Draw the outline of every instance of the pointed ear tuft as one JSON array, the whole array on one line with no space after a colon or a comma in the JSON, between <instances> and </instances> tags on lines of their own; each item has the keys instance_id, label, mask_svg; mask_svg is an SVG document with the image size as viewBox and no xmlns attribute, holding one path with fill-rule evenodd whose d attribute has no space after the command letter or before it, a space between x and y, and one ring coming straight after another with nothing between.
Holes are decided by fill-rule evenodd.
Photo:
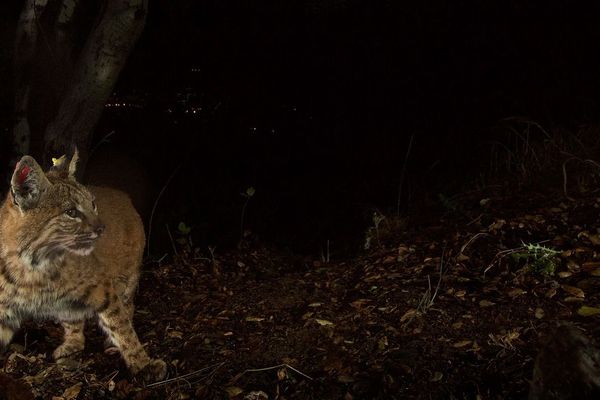
<instances>
[{"instance_id":1,"label":"pointed ear tuft","mask_svg":"<svg viewBox=\"0 0 600 400\"><path fill-rule=\"evenodd\" d=\"M75 147L74 153L70 160L67 161L67 156L63 155L58 158L52 158L53 165L48 172L49 175L53 177L58 177L62 179L67 179L76 180L76 173L77 167L79 160L79 156L78 149Z\"/></svg>"},{"instance_id":2,"label":"pointed ear tuft","mask_svg":"<svg viewBox=\"0 0 600 400\"><path fill-rule=\"evenodd\" d=\"M68 172L69 178L72 179L76 179L76 172L79 161L79 154L78 149L79 148L75 147L74 153L69 163Z\"/></svg>"},{"instance_id":3,"label":"pointed ear tuft","mask_svg":"<svg viewBox=\"0 0 600 400\"><path fill-rule=\"evenodd\" d=\"M17 164L11 180L11 191L14 203L23 211L33 208L37 205L43 192L49 187L50 183L38 163L31 156L24 156Z\"/></svg>"}]
</instances>

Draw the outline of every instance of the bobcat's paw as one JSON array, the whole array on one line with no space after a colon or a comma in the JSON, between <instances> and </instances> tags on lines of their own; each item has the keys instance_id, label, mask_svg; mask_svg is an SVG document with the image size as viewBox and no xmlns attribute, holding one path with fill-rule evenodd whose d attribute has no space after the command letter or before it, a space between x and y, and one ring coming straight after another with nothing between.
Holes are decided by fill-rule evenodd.
<instances>
[{"instance_id":1,"label":"bobcat's paw","mask_svg":"<svg viewBox=\"0 0 600 400\"><path fill-rule=\"evenodd\" d=\"M164 379L166 375L167 371L167 365L163 360L159 359L153 359L140 371L135 375L145 383L152 383Z\"/></svg>"},{"instance_id":2,"label":"bobcat's paw","mask_svg":"<svg viewBox=\"0 0 600 400\"><path fill-rule=\"evenodd\" d=\"M84 349L84 344L80 343L73 343L65 342L54 350L53 355L54 360L58 360L62 358L67 358L72 356L80 352Z\"/></svg>"}]
</instances>

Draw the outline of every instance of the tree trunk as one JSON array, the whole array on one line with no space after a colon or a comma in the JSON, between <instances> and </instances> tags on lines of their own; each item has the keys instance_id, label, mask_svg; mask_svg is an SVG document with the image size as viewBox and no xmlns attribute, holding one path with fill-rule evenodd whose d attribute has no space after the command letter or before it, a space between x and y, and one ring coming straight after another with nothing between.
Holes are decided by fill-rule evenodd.
<instances>
[{"instance_id":1,"label":"tree trunk","mask_svg":"<svg viewBox=\"0 0 600 400\"><path fill-rule=\"evenodd\" d=\"M17 156L33 153L47 168L50 158L72 153L76 145L79 150L81 159L79 174L83 174L94 129L128 56L144 28L149 0L104 0L100 2L83 2L79 0L26 0L17 27L14 62L15 80L15 122L13 132L13 153Z\"/></svg>"},{"instance_id":2,"label":"tree trunk","mask_svg":"<svg viewBox=\"0 0 600 400\"><path fill-rule=\"evenodd\" d=\"M15 81L15 124L13 130L13 154L20 155L30 153L31 133L28 114L31 89L31 82L33 66L39 33L39 17L44 11L47 4L47 0L27 0L20 16L17 28L15 44L14 69ZM11 167L14 167L14 160L11 160Z\"/></svg>"},{"instance_id":3,"label":"tree trunk","mask_svg":"<svg viewBox=\"0 0 600 400\"><path fill-rule=\"evenodd\" d=\"M109 0L96 27L92 30L75 66L73 76L58 109L56 117L49 125L44 134L44 152L46 165L50 157L67 153L71 154L75 145L79 148L82 167L86 164L93 130L101 115L106 101L109 97L121 70L130 52L142 31L145 24L148 0Z\"/></svg>"}]
</instances>

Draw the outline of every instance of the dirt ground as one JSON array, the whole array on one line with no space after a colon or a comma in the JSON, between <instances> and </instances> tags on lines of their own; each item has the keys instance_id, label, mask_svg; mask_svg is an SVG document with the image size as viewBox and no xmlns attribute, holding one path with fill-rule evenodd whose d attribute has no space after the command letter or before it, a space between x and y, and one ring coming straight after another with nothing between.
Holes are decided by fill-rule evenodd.
<instances>
[{"instance_id":1,"label":"dirt ground","mask_svg":"<svg viewBox=\"0 0 600 400\"><path fill-rule=\"evenodd\" d=\"M372 231L371 248L346 261L294 256L258 243L231 252L195 252L180 239L178 254L145 265L137 299L136 330L150 354L169 363L169 379L144 387L129 375L118 355L103 351L103 337L90 323L87 346L80 358L59 367L48 356L60 342L61 329L52 323L27 325L12 344L4 359L4 374L0 376L5 398L76 399L510 399L526 397L536 355L542 339L560 323L570 323L592 334L597 333L600 298L600 237L597 231L600 199L592 195L572 202L561 196L509 194L490 191L470 193L445 202L438 212L397 221L388 216Z\"/></svg>"}]
</instances>

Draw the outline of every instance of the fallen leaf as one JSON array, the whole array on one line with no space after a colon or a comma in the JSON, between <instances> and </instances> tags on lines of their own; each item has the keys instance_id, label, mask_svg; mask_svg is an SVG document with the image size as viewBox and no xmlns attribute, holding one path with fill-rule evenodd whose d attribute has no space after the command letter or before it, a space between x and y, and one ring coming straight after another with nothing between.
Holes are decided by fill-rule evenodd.
<instances>
[{"instance_id":1,"label":"fallen leaf","mask_svg":"<svg viewBox=\"0 0 600 400\"><path fill-rule=\"evenodd\" d=\"M246 317L245 320L247 322L260 322L265 320L265 318L258 317L254 317L250 316L248 317Z\"/></svg>"},{"instance_id":2,"label":"fallen leaf","mask_svg":"<svg viewBox=\"0 0 600 400\"><path fill-rule=\"evenodd\" d=\"M76 399L80 392L82 387L82 383L78 383L66 389L63 393L62 397L66 400L72 400Z\"/></svg>"},{"instance_id":3,"label":"fallen leaf","mask_svg":"<svg viewBox=\"0 0 600 400\"><path fill-rule=\"evenodd\" d=\"M565 298L564 299L563 301L568 303L583 302L584 300L584 299L580 297L569 296Z\"/></svg>"},{"instance_id":4,"label":"fallen leaf","mask_svg":"<svg viewBox=\"0 0 600 400\"><path fill-rule=\"evenodd\" d=\"M585 297L585 294L583 290L579 288L573 286L567 285L561 285L561 288L566 292L574 297L583 298Z\"/></svg>"},{"instance_id":5,"label":"fallen leaf","mask_svg":"<svg viewBox=\"0 0 600 400\"><path fill-rule=\"evenodd\" d=\"M547 298L551 298L555 296L557 291L556 288L552 287L545 293L545 297Z\"/></svg>"},{"instance_id":6,"label":"fallen leaf","mask_svg":"<svg viewBox=\"0 0 600 400\"><path fill-rule=\"evenodd\" d=\"M385 350L388 346L388 340L387 336L383 336L378 342L378 349L381 351Z\"/></svg>"},{"instance_id":7,"label":"fallen leaf","mask_svg":"<svg viewBox=\"0 0 600 400\"><path fill-rule=\"evenodd\" d=\"M545 313L543 309L538 307L535 311L535 317L538 319L542 319L545 315Z\"/></svg>"},{"instance_id":8,"label":"fallen leaf","mask_svg":"<svg viewBox=\"0 0 600 400\"><path fill-rule=\"evenodd\" d=\"M243 399L246 400L268 400L268 396L265 392L261 391L252 391L245 395Z\"/></svg>"},{"instance_id":9,"label":"fallen leaf","mask_svg":"<svg viewBox=\"0 0 600 400\"><path fill-rule=\"evenodd\" d=\"M429 381L432 382L436 382L440 381L443 377L443 373L436 371L432 377L431 377Z\"/></svg>"},{"instance_id":10,"label":"fallen leaf","mask_svg":"<svg viewBox=\"0 0 600 400\"><path fill-rule=\"evenodd\" d=\"M470 259L469 257L461 253L457 256L456 260L459 262L466 261Z\"/></svg>"},{"instance_id":11,"label":"fallen leaf","mask_svg":"<svg viewBox=\"0 0 600 400\"><path fill-rule=\"evenodd\" d=\"M412 309L412 308L410 309L404 313L400 319L400 322L403 322L410 318L414 317L416 315L417 311L416 309Z\"/></svg>"},{"instance_id":12,"label":"fallen leaf","mask_svg":"<svg viewBox=\"0 0 600 400\"><path fill-rule=\"evenodd\" d=\"M589 262L584 262L581 266L584 271L590 271L598 269L600 269L600 261L587 261Z\"/></svg>"},{"instance_id":13,"label":"fallen leaf","mask_svg":"<svg viewBox=\"0 0 600 400\"><path fill-rule=\"evenodd\" d=\"M391 256L386 256L383 261L383 264L391 264L396 262L397 260L397 256L389 255Z\"/></svg>"},{"instance_id":14,"label":"fallen leaf","mask_svg":"<svg viewBox=\"0 0 600 400\"><path fill-rule=\"evenodd\" d=\"M481 300L479 303L480 307L489 307L495 305L495 303L488 300Z\"/></svg>"},{"instance_id":15,"label":"fallen leaf","mask_svg":"<svg viewBox=\"0 0 600 400\"><path fill-rule=\"evenodd\" d=\"M461 348L470 345L472 342L472 340L463 340L453 344L453 347L456 348Z\"/></svg>"},{"instance_id":16,"label":"fallen leaf","mask_svg":"<svg viewBox=\"0 0 600 400\"><path fill-rule=\"evenodd\" d=\"M180 331L175 330L171 330L167 332L167 336L173 338L182 339L183 337L183 333Z\"/></svg>"},{"instance_id":17,"label":"fallen leaf","mask_svg":"<svg viewBox=\"0 0 600 400\"><path fill-rule=\"evenodd\" d=\"M243 392L243 389L240 388L235 386L229 386L231 387L226 387L225 390L228 396L231 398L235 397Z\"/></svg>"},{"instance_id":18,"label":"fallen leaf","mask_svg":"<svg viewBox=\"0 0 600 400\"><path fill-rule=\"evenodd\" d=\"M561 278L565 278L569 277L573 275L573 273L569 271L560 271L558 274L559 277Z\"/></svg>"},{"instance_id":19,"label":"fallen leaf","mask_svg":"<svg viewBox=\"0 0 600 400\"><path fill-rule=\"evenodd\" d=\"M600 314L600 308L587 306L583 305L577 312L577 314L585 317Z\"/></svg>"},{"instance_id":20,"label":"fallen leaf","mask_svg":"<svg viewBox=\"0 0 600 400\"><path fill-rule=\"evenodd\" d=\"M315 320L319 325L324 326L333 326L336 325L332 322L327 320L321 319L315 319Z\"/></svg>"},{"instance_id":21,"label":"fallen leaf","mask_svg":"<svg viewBox=\"0 0 600 400\"><path fill-rule=\"evenodd\" d=\"M350 304L353 308L360 309L367 303L371 301L371 299L370 299L360 298L362 299L358 299L350 303Z\"/></svg>"},{"instance_id":22,"label":"fallen leaf","mask_svg":"<svg viewBox=\"0 0 600 400\"><path fill-rule=\"evenodd\" d=\"M338 382L343 383L350 383L354 382L354 378L350 376L346 375L339 375L337 378Z\"/></svg>"},{"instance_id":23,"label":"fallen leaf","mask_svg":"<svg viewBox=\"0 0 600 400\"><path fill-rule=\"evenodd\" d=\"M524 290L519 288L514 288L516 289L513 289L508 292L508 296L511 298L515 298L526 293L528 293Z\"/></svg>"}]
</instances>

